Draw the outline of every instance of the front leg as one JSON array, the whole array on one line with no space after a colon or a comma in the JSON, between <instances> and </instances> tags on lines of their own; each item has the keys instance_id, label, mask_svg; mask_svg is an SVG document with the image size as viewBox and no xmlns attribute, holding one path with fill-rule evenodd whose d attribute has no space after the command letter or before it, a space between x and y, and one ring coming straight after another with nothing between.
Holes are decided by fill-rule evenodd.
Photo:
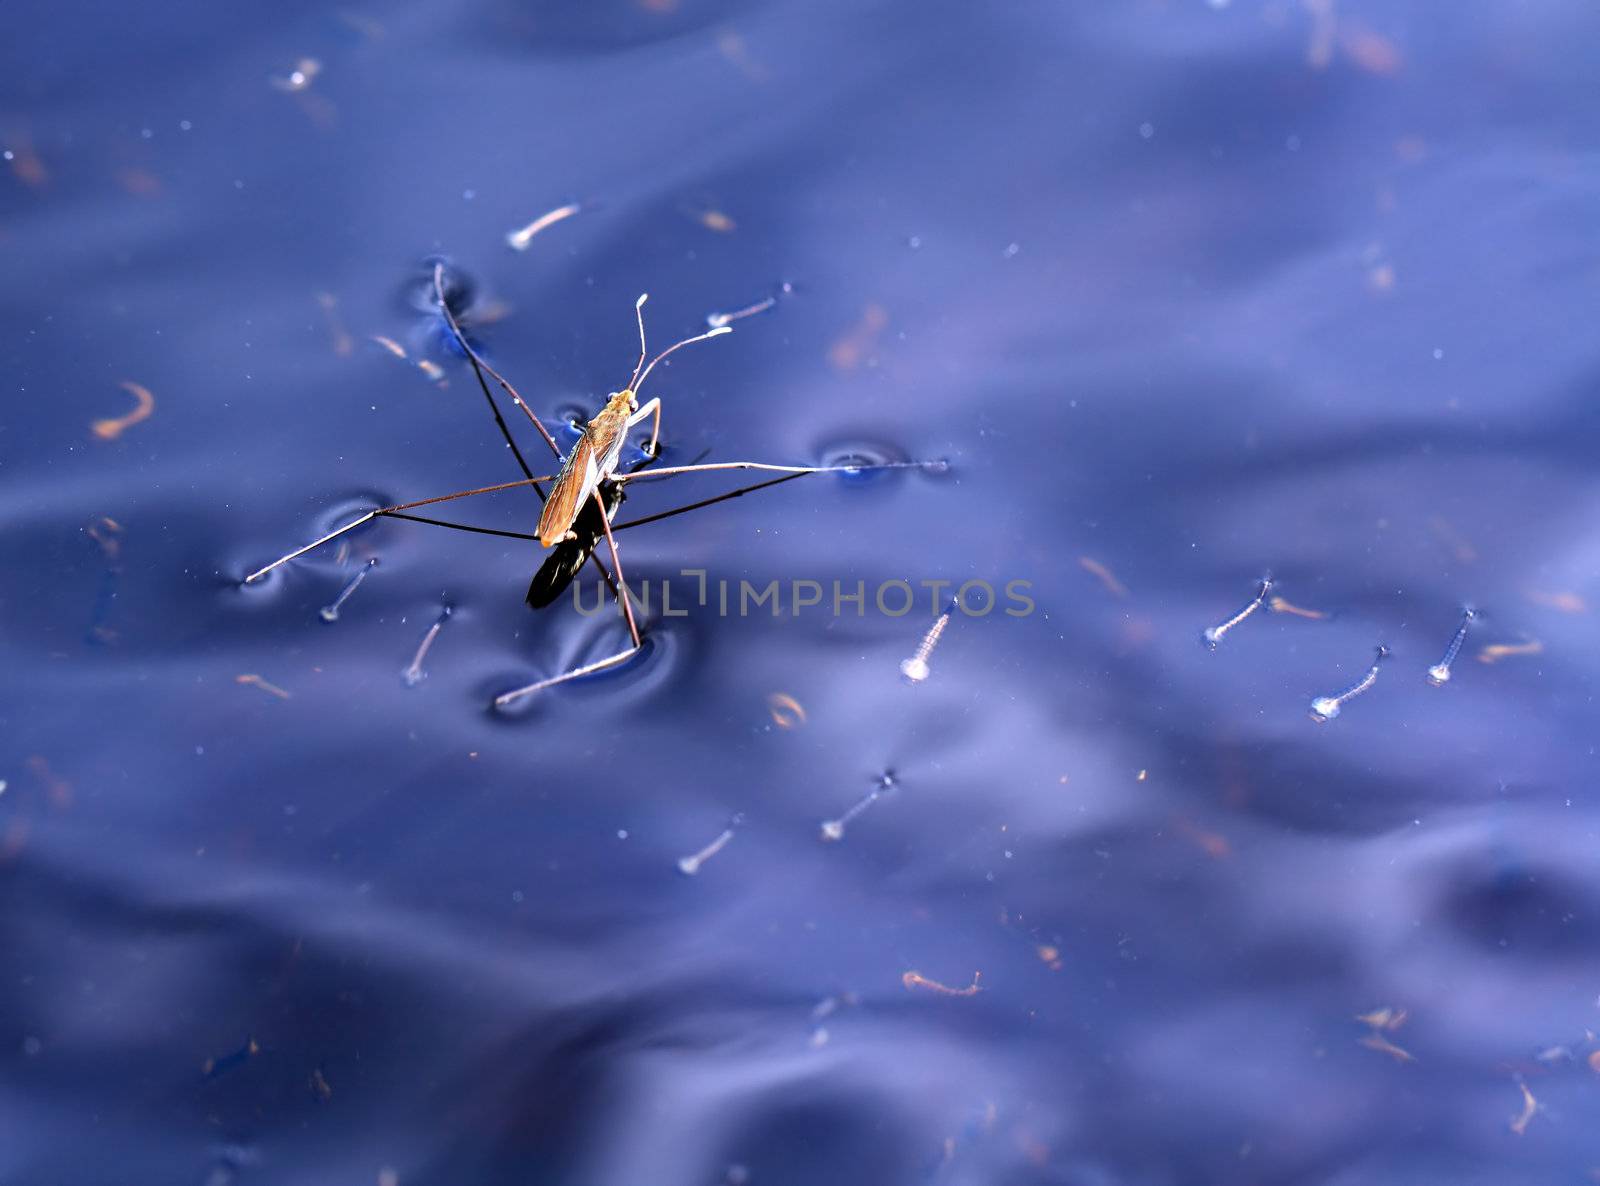
<instances>
[{"instance_id":1,"label":"front leg","mask_svg":"<svg viewBox=\"0 0 1600 1186\"><path fill-rule=\"evenodd\" d=\"M648 416L653 416L652 434L649 445L645 447L646 454L652 458L657 457L661 412L660 398L652 398L629 417L627 424L629 429L639 424Z\"/></svg>"}]
</instances>

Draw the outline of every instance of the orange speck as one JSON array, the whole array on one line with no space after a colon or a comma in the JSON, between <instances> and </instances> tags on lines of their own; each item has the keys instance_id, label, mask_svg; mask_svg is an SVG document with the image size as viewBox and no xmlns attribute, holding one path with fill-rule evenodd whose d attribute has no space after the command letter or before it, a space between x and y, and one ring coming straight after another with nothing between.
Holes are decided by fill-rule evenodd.
<instances>
[{"instance_id":1,"label":"orange speck","mask_svg":"<svg viewBox=\"0 0 1600 1186\"><path fill-rule=\"evenodd\" d=\"M144 386L128 381L123 381L118 385L135 397L137 404L133 410L120 418L95 420L91 426L93 433L101 440L114 440L127 428L148 418L154 410L155 402L153 395Z\"/></svg>"},{"instance_id":2,"label":"orange speck","mask_svg":"<svg viewBox=\"0 0 1600 1186\"><path fill-rule=\"evenodd\" d=\"M1097 577L1108 592L1115 597L1124 598L1128 596L1128 590L1115 576L1108 567L1099 561L1087 556L1080 556L1077 560L1083 569Z\"/></svg>"},{"instance_id":3,"label":"orange speck","mask_svg":"<svg viewBox=\"0 0 1600 1186\"><path fill-rule=\"evenodd\" d=\"M137 197L146 198L154 197L160 194L162 187L160 180L156 175L148 170L136 167L126 167L117 171L116 178L119 185L128 193Z\"/></svg>"},{"instance_id":4,"label":"orange speck","mask_svg":"<svg viewBox=\"0 0 1600 1186\"><path fill-rule=\"evenodd\" d=\"M833 344L829 351L829 360L838 370L851 370L860 365L866 353L887 324L888 316L886 310L875 304L870 304L864 309L861 319L852 329Z\"/></svg>"},{"instance_id":5,"label":"orange speck","mask_svg":"<svg viewBox=\"0 0 1600 1186\"><path fill-rule=\"evenodd\" d=\"M1329 616L1326 612L1309 609L1297 606L1278 596L1273 596L1268 603L1268 608L1274 613L1284 613L1313 620L1323 620Z\"/></svg>"},{"instance_id":6,"label":"orange speck","mask_svg":"<svg viewBox=\"0 0 1600 1186\"><path fill-rule=\"evenodd\" d=\"M1365 1047L1388 1054L1398 1062L1405 1063L1415 1061L1415 1057L1407 1051L1375 1033L1359 1039L1360 1044Z\"/></svg>"},{"instance_id":7,"label":"orange speck","mask_svg":"<svg viewBox=\"0 0 1600 1186\"><path fill-rule=\"evenodd\" d=\"M803 706L792 696L781 692L771 694L767 700L770 715L774 723L780 728L787 729L807 723L807 715Z\"/></svg>"},{"instance_id":8,"label":"orange speck","mask_svg":"<svg viewBox=\"0 0 1600 1186\"><path fill-rule=\"evenodd\" d=\"M1493 664L1507 657L1526 655L1536 655L1543 652L1543 644L1535 639L1519 644L1491 644L1482 648L1477 655L1478 661L1485 664Z\"/></svg>"},{"instance_id":9,"label":"orange speck","mask_svg":"<svg viewBox=\"0 0 1600 1186\"><path fill-rule=\"evenodd\" d=\"M1360 69L1374 75L1391 76L1399 72L1403 64L1402 55L1397 45L1386 37L1357 23L1351 22L1342 26L1339 33L1340 46L1349 59Z\"/></svg>"},{"instance_id":10,"label":"orange speck","mask_svg":"<svg viewBox=\"0 0 1600 1186\"><path fill-rule=\"evenodd\" d=\"M19 136L11 141L9 146L11 170L18 179L31 188L41 188L49 182L49 173L42 161L35 152L29 140L24 136Z\"/></svg>"},{"instance_id":11,"label":"orange speck","mask_svg":"<svg viewBox=\"0 0 1600 1186\"><path fill-rule=\"evenodd\" d=\"M908 990L921 988L944 995L965 997L976 995L981 989L978 982L982 973L975 972L973 982L970 986L956 989L925 977L915 970L905 972L902 977L903 986Z\"/></svg>"},{"instance_id":12,"label":"orange speck","mask_svg":"<svg viewBox=\"0 0 1600 1186\"><path fill-rule=\"evenodd\" d=\"M1540 1110L1540 1106L1525 1083L1518 1082L1518 1086L1523 1098L1523 1108L1520 1114L1510 1122L1510 1130L1520 1136L1525 1134L1528 1124L1536 1113Z\"/></svg>"},{"instance_id":13,"label":"orange speck","mask_svg":"<svg viewBox=\"0 0 1600 1186\"><path fill-rule=\"evenodd\" d=\"M1573 591L1548 593L1537 591L1529 591L1526 595L1531 602L1569 614L1582 614L1588 612L1585 600Z\"/></svg>"},{"instance_id":14,"label":"orange speck","mask_svg":"<svg viewBox=\"0 0 1600 1186\"><path fill-rule=\"evenodd\" d=\"M737 229L736 224L732 218L719 210L708 209L701 212L698 219L703 226L712 231L725 234L731 233Z\"/></svg>"},{"instance_id":15,"label":"orange speck","mask_svg":"<svg viewBox=\"0 0 1600 1186\"><path fill-rule=\"evenodd\" d=\"M292 695L285 690L267 681L259 675L251 673L236 675L236 683L241 685L254 686L278 698L288 700Z\"/></svg>"}]
</instances>

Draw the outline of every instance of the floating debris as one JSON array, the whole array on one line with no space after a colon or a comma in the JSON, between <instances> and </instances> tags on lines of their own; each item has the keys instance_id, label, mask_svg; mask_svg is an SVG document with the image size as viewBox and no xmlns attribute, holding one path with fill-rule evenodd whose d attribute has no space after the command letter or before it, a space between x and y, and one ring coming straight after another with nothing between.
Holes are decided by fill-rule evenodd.
<instances>
[{"instance_id":1,"label":"floating debris","mask_svg":"<svg viewBox=\"0 0 1600 1186\"><path fill-rule=\"evenodd\" d=\"M1536 604L1570 614L1583 614L1587 612L1587 604L1583 597L1573 591L1550 593L1530 590L1525 594L1528 600Z\"/></svg>"},{"instance_id":2,"label":"floating debris","mask_svg":"<svg viewBox=\"0 0 1600 1186\"><path fill-rule=\"evenodd\" d=\"M1525 1082L1518 1080L1517 1085L1521 1093L1523 1104L1522 1111L1510 1121L1510 1130L1518 1136L1524 1135L1531 1120L1542 1108L1527 1086Z\"/></svg>"},{"instance_id":3,"label":"floating debris","mask_svg":"<svg viewBox=\"0 0 1600 1186\"><path fill-rule=\"evenodd\" d=\"M1327 620L1331 615L1327 612L1304 608L1292 604L1280 596L1275 595L1269 599L1267 604L1270 611L1274 613L1282 613L1313 620Z\"/></svg>"},{"instance_id":4,"label":"floating debris","mask_svg":"<svg viewBox=\"0 0 1600 1186\"><path fill-rule=\"evenodd\" d=\"M890 770L879 775L876 784L868 794L853 806L842 816L836 819L824 821L820 827L821 838L828 842L836 842L842 839L847 825L885 794L897 787L898 783L895 774Z\"/></svg>"},{"instance_id":5,"label":"floating debris","mask_svg":"<svg viewBox=\"0 0 1600 1186\"><path fill-rule=\"evenodd\" d=\"M737 225L731 217L722 211L713 208L709 208L697 212L694 216L699 223L707 229L717 233L726 234L732 233L737 230Z\"/></svg>"},{"instance_id":6,"label":"floating debris","mask_svg":"<svg viewBox=\"0 0 1600 1186\"><path fill-rule=\"evenodd\" d=\"M90 426L96 438L107 441L116 439L128 428L149 418L155 407L155 400L151 392L140 384L125 380L119 383L120 387L134 396L137 402L133 410L121 417L96 420Z\"/></svg>"},{"instance_id":7,"label":"floating debris","mask_svg":"<svg viewBox=\"0 0 1600 1186\"><path fill-rule=\"evenodd\" d=\"M780 728L787 729L807 723L807 715L803 706L793 697L786 693L772 693L767 700L770 715L773 722Z\"/></svg>"},{"instance_id":8,"label":"floating debris","mask_svg":"<svg viewBox=\"0 0 1600 1186\"><path fill-rule=\"evenodd\" d=\"M1465 564L1474 563L1477 559L1476 549L1451 523L1440 516L1435 515L1429 519L1428 526L1450 550L1456 561ZM1420 148L1415 151L1420 155Z\"/></svg>"},{"instance_id":9,"label":"floating debris","mask_svg":"<svg viewBox=\"0 0 1600 1186\"><path fill-rule=\"evenodd\" d=\"M1476 616L1475 610L1470 607L1465 607L1458 627L1443 657L1439 662L1428 669L1427 676L1429 683L1436 688L1442 686L1451 679L1451 667L1461 649L1467 635L1470 624Z\"/></svg>"},{"instance_id":10,"label":"floating debris","mask_svg":"<svg viewBox=\"0 0 1600 1186\"><path fill-rule=\"evenodd\" d=\"M333 602L319 610L319 615L324 622L333 623L339 619L343 605L366 578L370 571L379 564L379 557L372 557L366 563L346 584Z\"/></svg>"},{"instance_id":11,"label":"floating debris","mask_svg":"<svg viewBox=\"0 0 1600 1186\"><path fill-rule=\"evenodd\" d=\"M547 212L520 229L509 232L506 236L506 241L512 249L521 252L527 249L534 237L546 229L580 212L582 208L579 203L570 203Z\"/></svg>"},{"instance_id":12,"label":"floating debris","mask_svg":"<svg viewBox=\"0 0 1600 1186\"><path fill-rule=\"evenodd\" d=\"M1111 595L1118 598L1125 598L1129 595L1128 590L1111 571L1108 567L1096 559L1086 556L1080 556L1077 561L1083 569L1096 577Z\"/></svg>"},{"instance_id":13,"label":"floating debris","mask_svg":"<svg viewBox=\"0 0 1600 1186\"><path fill-rule=\"evenodd\" d=\"M261 1048L258 1042L253 1038L249 1038L241 1047L234 1051L219 1057L206 1059L201 1066L202 1075L208 1079L213 1079L243 1064L260 1052Z\"/></svg>"},{"instance_id":14,"label":"floating debris","mask_svg":"<svg viewBox=\"0 0 1600 1186\"><path fill-rule=\"evenodd\" d=\"M904 973L901 979L906 990L923 989L947 996L968 997L977 995L981 990L980 984L981 972L975 972L972 984L963 988L954 988L928 978L913 969Z\"/></svg>"},{"instance_id":15,"label":"floating debris","mask_svg":"<svg viewBox=\"0 0 1600 1186\"><path fill-rule=\"evenodd\" d=\"M1544 648L1541 642L1531 639L1525 642L1517 644L1491 644L1484 647L1479 651L1476 657L1479 662L1486 664L1493 664L1510 657L1542 654Z\"/></svg>"},{"instance_id":16,"label":"floating debris","mask_svg":"<svg viewBox=\"0 0 1600 1186\"><path fill-rule=\"evenodd\" d=\"M124 530L116 520L101 515L84 530L99 546L106 563L91 615L86 641L101 645L114 643L117 638L117 631L108 624L116 600L121 572L121 553Z\"/></svg>"},{"instance_id":17,"label":"floating debris","mask_svg":"<svg viewBox=\"0 0 1600 1186\"><path fill-rule=\"evenodd\" d=\"M9 163L13 175L30 188L41 189L49 183L49 172L35 150L27 134L16 134L8 138L3 158Z\"/></svg>"},{"instance_id":18,"label":"floating debris","mask_svg":"<svg viewBox=\"0 0 1600 1186\"><path fill-rule=\"evenodd\" d=\"M843 371L853 370L860 365L864 358L888 323L888 315L884 308L876 304L869 304L864 310L861 318L855 326L831 346L828 353L829 362L837 369Z\"/></svg>"},{"instance_id":19,"label":"floating debris","mask_svg":"<svg viewBox=\"0 0 1600 1186\"><path fill-rule=\"evenodd\" d=\"M339 316L337 299L332 293L322 292L316 294L316 301L323 311L332 340L332 347L335 354L342 357L351 355L354 348L353 339L343 324Z\"/></svg>"},{"instance_id":20,"label":"floating debris","mask_svg":"<svg viewBox=\"0 0 1600 1186\"><path fill-rule=\"evenodd\" d=\"M235 676L236 684L254 686L276 697L286 700L291 698L291 693L267 681L258 674L248 673Z\"/></svg>"},{"instance_id":21,"label":"floating debris","mask_svg":"<svg viewBox=\"0 0 1600 1186\"><path fill-rule=\"evenodd\" d=\"M716 44L723 57L739 69L750 81L759 83L766 82L770 76L767 67L752 56L744 39L739 33L731 30L724 30L718 34Z\"/></svg>"},{"instance_id":22,"label":"floating debris","mask_svg":"<svg viewBox=\"0 0 1600 1186\"><path fill-rule=\"evenodd\" d=\"M926 633L914 654L901 662L900 670L904 678L911 683L919 683L927 679L930 673L928 659L949 623L955 607L953 602L934 623Z\"/></svg>"},{"instance_id":23,"label":"floating debris","mask_svg":"<svg viewBox=\"0 0 1600 1186\"><path fill-rule=\"evenodd\" d=\"M35 777L43 784L48 801L57 809L65 809L71 806L74 798L74 791L71 783L54 772L48 760L41 755L33 755L26 759L26 764Z\"/></svg>"},{"instance_id":24,"label":"floating debris","mask_svg":"<svg viewBox=\"0 0 1600 1186\"><path fill-rule=\"evenodd\" d=\"M269 83L275 88L288 93L300 93L307 90L322 71L322 64L314 58L301 57L289 73L283 76L269 76Z\"/></svg>"},{"instance_id":25,"label":"floating debris","mask_svg":"<svg viewBox=\"0 0 1600 1186\"><path fill-rule=\"evenodd\" d=\"M453 607L447 603L442 608L438 617L425 634L411 662L401 675L407 687L414 686L422 681L426 675L422 665L434 641L453 612Z\"/></svg>"},{"instance_id":26,"label":"floating debris","mask_svg":"<svg viewBox=\"0 0 1600 1186\"><path fill-rule=\"evenodd\" d=\"M321 1102L326 1102L332 1099L333 1090L320 1067L314 1068L308 1081L308 1085L314 1096Z\"/></svg>"},{"instance_id":27,"label":"floating debris","mask_svg":"<svg viewBox=\"0 0 1600 1186\"><path fill-rule=\"evenodd\" d=\"M1344 703L1365 692L1375 683L1382 661L1388 657L1391 651L1385 646L1380 645L1377 649L1376 657L1374 663L1361 680L1337 695L1313 699L1310 709L1311 718L1318 723L1324 723L1338 716Z\"/></svg>"},{"instance_id":28,"label":"floating debris","mask_svg":"<svg viewBox=\"0 0 1600 1186\"><path fill-rule=\"evenodd\" d=\"M402 360L407 360L408 356L406 351L398 342L384 335L371 335L369 339L381 346L395 357Z\"/></svg>"},{"instance_id":29,"label":"floating debris","mask_svg":"<svg viewBox=\"0 0 1600 1186\"><path fill-rule=\"evenodd\" d=\"M1408 1011L1387 1006L1362 1015L1358 1015L1355 1019L1375 1030L1392 1032L1402 1027L1408 1019Z\"/></svg>"},{"instance_id":30,"label":"floating debris","mask_svg":"<svg viewBox=\"0 0 1600 1186\"><path fill-rule=\"evenodd\" d=\"M1388 1054L1398 1062L1404 1063L1416 1061L1414 1056L1408 1051L1391 1042L1379 1034L1373 1033L1358 1040L1360 1045L1373 1050Z\"/></svg>"}]
</instances>

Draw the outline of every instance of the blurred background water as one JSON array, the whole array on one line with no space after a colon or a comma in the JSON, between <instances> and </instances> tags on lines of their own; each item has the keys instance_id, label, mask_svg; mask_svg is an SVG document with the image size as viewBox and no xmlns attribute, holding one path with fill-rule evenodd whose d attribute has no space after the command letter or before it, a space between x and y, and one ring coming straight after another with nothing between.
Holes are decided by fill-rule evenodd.
<instances>
[{"instance_id":1,"label":"blurred background water","mask_svg":"<svg viewBox=\"0 0 1600 1186\"><path fill-rule=\"evenodd\" d=\"M1593 6L1265 0L931 5L895 0L505 0L125 6L9 0L0 60L1 360L0 533L0 1183L1031 1184L1583 1182L1600 1176L1600 850L1595 725L1600 165ZM242 575L371 506L517 478L517 468L419 284L430 256L448 258L474 339L550 424L592 413L633 367L638 292L660 344L779 292L777 304L657 372L669 458L811 463L848 454L950 461L949 472L808 478L623 535L630 577L742 582L1028 581L1033 613L955 614L917 687L898 675L933 616L819 608L651 618L651 652L629 668L494 713L491 697L619 645L617 619L522 605L536 545L386 520L241 589ZM528 532L539 502L521 489L445 507L457 521ZM739 474L641 485L624 519L734 489ZM1321 726L1306 707L1357 682L1381 643L1393 651L1372 687ZM1278 599L1206 649L1200 632L1241 610L1270 572ZM1468 603L1480 611L1445 687L1427 683ZM569 202L583 208L512 251L506 234ZM401 675L445 606L416 684ZM819 831L879 790L834 842ZM732 830L692 876L678 863ZM528 457L549 453L508 407ZM364 571L333 623L318 614Z\"/></svg>"}]
</instances>

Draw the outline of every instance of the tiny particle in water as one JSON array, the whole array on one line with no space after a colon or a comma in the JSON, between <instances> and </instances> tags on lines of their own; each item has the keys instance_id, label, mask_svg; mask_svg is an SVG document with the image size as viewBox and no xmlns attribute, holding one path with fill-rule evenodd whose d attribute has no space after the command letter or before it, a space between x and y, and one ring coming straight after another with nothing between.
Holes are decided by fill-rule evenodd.
<instances>
[{"instance_id":1,"label":"tiny particle in water","mask_svg":"<svg viewBox=\"0 0 1600 1186\"><path fill-rule=\"evenodd\" d=\"M515 903L522 903L525 899L524 891L519 890L514 890L511 895L511 900Z\"/></svg>"},{"instance_id":2,"label":"tiny particle in water","mask_svg":"<svg viewBox=\"0 0 1600 1186\"><path fill-rule=\"evenodd\" d=\"M922 237L915 235L911 235L908 240L908 245L912 250L919 249L923 243Z\"/></svg>"},{"instance_id":3,"label":"tiny particle in water","mask_svg":"<svg viewBox=\"0 0 1600 1186\"><path fill-rule=\"evenodd\" d=\"M781 728L786 729L805 724L808 717L803 706L793 697L786 693L772 693L768 698L769 713L775 725Z\"/></svg>"},{"instance_id":4,"label":"tiny particle in water","mask_svg":"<svg viewBox=\"0 0 1600 1186\"><path fill-rule=\"evenodd\" d=\"M629 837L629 833L627 829L618 829L616 835L619 840L627 840Z\"/></svg>"},{"instance_id":5,"label":"tiny particle in water","mask_svg":"<svg viewBox=\"0 0 1600 1186\"><path fill-rule=\"evenodd\" d=\"M1012 242L1007 245L1003 252L1003 257L1009 259L1015 257L1020 251L1020 244L1016 242Z\"/></svg>"},{"instance_id":6,"label":"tiny particle in water","mask_svg":"<svg viewBox=\"0 0 1600 1186\"><path fill-rule=\"evenodd\" d=\"M1442 360L1444 356L1444 351L1440 348L1435 348L1432 353L1433 358L1436 360Z\"/></svg>"},{"instance_id":7,"label":"tiny particle in water","mask_svg":"<svg viewBox=\"0 0 1600 1186\"><path fill-rule=\"evenodd\" d=\"M186 119L179 122L180 129L186 132L192 130L193 125L191 121Z\"/></svg>"},{"instance_id":8,"label":"tiny particle in water","mask_svg":"<svg viewBox=\"0 0 1600 1186\"><path fill-rule=\"evenodd\" d=\"M1149 140L1153 137L1155 130L1153 124L1145 122L1140 125L1138 130L1140 135L1143 139Z\"/></svg>"},{"instance_id":9,"label":"tiny particle in water","mask_svg":"<svg viewBox=\"0 0 1600 1186\"><path fill-rule=\"evenodd\" d=\"M1286 140L1286 149L1291 152L1298 152L1301 146L1301 140L1299 136L1291 134Z\"/></svg>"},{"instance_id":10,"label":"tiny particle in water","mask_svg":"<svg viewBox=\"0 0 1600 1186\"><path fill-rule=\"evenodd\" d=\"M30 1035L23 1038L22 1051L25 1055L31 1057L36 1056L42 1051L42 1044L40 1039Z\"/></svg>"},{"instance_id":11,"label":"tiny particle in water","mask_svg":"<svg viewBox=\"0 0 1600 1186\"><path fill-rule=\"evenodd\" d=\"M957 989L928 978L914 970L902 974L902 985L909 990L921 988L943 995L967 997L974 996L982 991L979 982L982 972L975 972L972 985Z\"/></svg>"},{"instance_id":12,"label":"tiny particle in water","mask_svg":"<svg viewBox=\"0 0 1600 1186\"><path fill-rule=\"evenodd\" d=\"M1518 1081L1517 1085L1523 1098L1523 1107L1521 1113L1510 1121L1510 1130L1519 1136L1524 1135L1530 1121L1542 1108L1524 1082Z\"/></svg>"}]
</instances>

